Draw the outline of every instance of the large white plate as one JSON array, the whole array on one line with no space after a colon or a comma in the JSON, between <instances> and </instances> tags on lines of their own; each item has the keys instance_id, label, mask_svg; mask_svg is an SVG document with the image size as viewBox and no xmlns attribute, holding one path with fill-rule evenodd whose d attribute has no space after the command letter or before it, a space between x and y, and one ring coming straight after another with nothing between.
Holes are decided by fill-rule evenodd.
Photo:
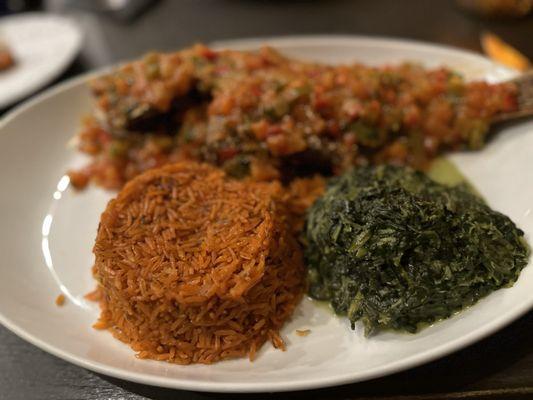
<instances>
[{"instance_id":1,"label":"large white plate","mask_svg":"<svg viewBox=\"0 0 533 400\"><path fill-rule=\"evenodd\" d=\"M362 336L361 330L351 331L346 319L336 317L323 307L317 307L309 300L304 300L282 332L288 343L286 352L276 351L266 344L255 362L251 363L246 359L223 362L209 366L202 365L182 366L136 359L129 347L112 338L110 333L92 330L91 326L98 314L97 306L82 299L94 286L90 271L93 258L91 250L100 214L112 194L93 188L78 194L68 188L68 180L62 177L66 169L84 160L66 145L79 126L79 117L90 110L90 97L83 77L59 86L18 108L0 123L0 182L3 188L0 200L2 223L0 227L0 321L18 335L39 347L68 361L98 372L125 379L159 386L205 391L280 391L314 388L359 381L385 375L424 363L466 346L497 330L529 310L533 303L533 268L529 264L514 287L498 291L457 316L428 328L416 335L385 333L367 339ZM531 238L533 233L533 122L526 122L505 130L481 152L453 155L453 159L494 207L510 216ZM494 81L508 78L512 74L479 56L458 50L410 42L351 37L306 37L267 40L291 55L330 62L392 63L407 59L416 60L432 66L445 64L462 71L470 78L484 78ZM256 47L261 41L241 41L223 44L243 48ZM65 307L57 307L53 300L62 291L68 298ZM312 329L306 338L295 335L295 329Z\"/></svg>"},{"instance_id":2,"label":"large white plate","mask_svg":"<svg viewBox=\"0 0 533 400\"><path fill-rule=\"evenodd\" d=\"M82 43L82 33L76 24L70 19L57 15L42 13L26 13L18 15L0 18L0 40L4 41L10 48L16 60L16 65L9 69L0 73L0 109L9 105L31 94L51 81L67 68L79 51Z\"/></svg>"}]
</instances>

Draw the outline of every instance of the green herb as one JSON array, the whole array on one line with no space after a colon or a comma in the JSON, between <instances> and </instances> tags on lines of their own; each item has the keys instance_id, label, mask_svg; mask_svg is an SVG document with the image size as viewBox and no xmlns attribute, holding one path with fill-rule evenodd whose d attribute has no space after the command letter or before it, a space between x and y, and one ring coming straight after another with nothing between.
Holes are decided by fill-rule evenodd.
<instances>
[{"instance_id":1,"label":"green herb","mask_svg":"<svg viewBox=\"0 0 533 400\"><path fill-rule=\"evenodd\" d=\"M381 166L360 168L332 180L324 196L315 203L309 212L306 229L306 256L309 269L310 295L316 299L329 300L337 313L347 315L352 324L361 319L367 335L379 329L394 329L415 332L423 325L449 316L494 291L513 284L528 261L529 249L523 237L523 232L506 216L489 208L482 200L462 185L451 187L436 183L423 174L407 168Z\"/></svg>"},{"instance_id":2,"label":"green herb","mask_svg":"<svg viewBox=\"0 0 533 400\"><path fill-rule=\"evenodd\" d=\"M143 60L146 67L145 73L146 71L146 77L149 81L150 80L156 79L160 77L159 56L157 53L148 53L143 59Z\"/></svg>"},{"instance_id":3,"label":"green herb","mask_svg":"<svg viewBox=\"0 0 533 400\"><path fill-rule=\"evenodd\" d=\"M194 142L197 136L196 133L195 129L192 127L188 127L183 129L182 130L182 134L183 140L185 143L189 143Z\"/></svg>"},{"instance_id":4,"label":"green herb","mask_svg":"<svg viewBox=\"0 0 533 400\"><path fill-rule=\"evenodd\" d=\"M350 131L354 132L356 136L359 143L365 146L373 148L378 147L383 144L387 137L387 132L379 128L370 125L360 121L356 121L350 125Z\"/></svg>"},{"instance_id":5,"label":"green herb","mask_svg":"<svg viewBox=\"0 0 533 400\"><path fill-rule=\"evenodd\" d=\"M126 156L129 149L129 145L128 144L125 140L115 139L110 143L109 148L109 154L112 159L122 158Z\"/></svg>"},{"instance_id":6,"label":"green herb","mask_svg":"<svg viewBox=\"0 0 533 400\"><path fill-rule=\"evenodd\" d=\"M234 157L223 164L223 168L226 173L232 177L240 179L245 177L249 175L250 171L250 161L247 155L239 154Z\"/></svg>"},{"instance_id":7,"label":"green herb","mask_svg":"<svg viewBox=\"0 0 533 400\"><path fill-rule=\"evenodd\" d=\"M275 121L279 120L290 112L290 105L287 100L282 97L278 99L273 101L269 104L264 107L263 111L263 115Z\"/></svg>"}]
</instances>

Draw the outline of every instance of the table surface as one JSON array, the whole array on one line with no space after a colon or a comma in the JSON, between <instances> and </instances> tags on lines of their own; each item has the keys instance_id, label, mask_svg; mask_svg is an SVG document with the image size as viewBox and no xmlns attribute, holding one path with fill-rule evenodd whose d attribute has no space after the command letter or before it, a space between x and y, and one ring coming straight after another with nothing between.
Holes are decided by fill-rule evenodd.
<instances>
[{"instance_id":1,"label":"table surface","mask_svg":"<svg viewBox=\"0 0 533 400\"><path fill-rule=\"evenodd\" d=\"M90 69L137 56L151 49L165 50L176 49L194 42L208 42L219 39L297 34L351 34L408 38L446 44L479 51L479 34L484 30L493 31L533 60L533 15L519 20L486 20L469 15L458 9L452 0L377 0L367 1L341 0L287 1L275 0L174 0L160 1L133 21L119 21L111 17L71 8L60 8L69 1L51 0L44 3L49 9L67 12L79 21L86 34L84 49L74 64L57 82ZM466 349L424 366L377 380L334 388L286 394L282 398L381 399L401 398L406 399L533 398L533 342L529 333L533 330L533 313L530 313L498 333ZM253 395L224 395L177 391L136 384L103 376L69 364L36 348L0 327L0 399L207 399L272 398L275 394Z\"/></svg>"}]
</instances>

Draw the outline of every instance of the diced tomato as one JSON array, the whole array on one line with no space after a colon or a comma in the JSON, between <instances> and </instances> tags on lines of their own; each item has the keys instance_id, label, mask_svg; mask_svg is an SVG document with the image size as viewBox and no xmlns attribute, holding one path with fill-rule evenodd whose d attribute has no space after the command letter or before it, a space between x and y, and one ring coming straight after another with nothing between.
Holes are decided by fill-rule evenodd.
<instances>
[{"instance_id":1,"label":"diced tomato","mask_svg":"<svg viewBox=\"0 0 533 400\"><path fill-rule=\"evenodd\" d=\"M405 160L408 154L407 146L403 143L399 141L396 141L389 146L388 150L388 154L390 158L396 160L401 161Z\"/></svg>"},{"instance_id":2,"label":"diced tomato","mask_svg":"<svg viewBox=\"0 0 533 400\"><path fill-rule=\"evenodd\" d=\"M267 137L268 137L282 133L282 130L280 126L276 124L271 124L273 125L268 126L267 131Z\"/></svg>"},{"instance_id":3,"label":"diced tomato","mask_svg":"<svg viewBox=\"0 0 533 400\"><path fill-rule=\"evenodd\" d=\"M200 54L205 58L209 60L213 60L217 58L218 56L218 54L214 51L206 47L205 47L200 50Z\"/></svg>"},{"instance_id":4,"label":"diced tomato","mask_svg":"<svg viewBox=\"0 0 533 400\"><path fill-rule=\"evenodd\" d=\"M448 70L444 68L439 68L439 69L433 72L433 76L436 82L445 82L447 81L450 74Z\"/></svg>"},{"instance_id":5,"label":"diced tomato","mask_svg":"<svg viewBox=\"0 0 533 400\"><path fill-rule=\"evenodd\" d=\"M97 139L99 143L103 145L108 144L111 140L112 138L110 133L102 129L97 129Z\"/></svg>"},{"instance_id":6,"label":"diced tomato","mask_svg":"<svg viewBox=\"0 0 533 400\"><path fill-rule=\"evenodd\" d=\"M222 95L213 100L209 107L209 114L211 115L215 114L226 115L230 114L232 109L235 105L235 101L233 97L228 95Z\"/></svg>"},{"instance_id":7,"label":"diced tomato","mask_svg":"<svg viewBox=\"0 0 533 400\"><path fill-rule=\"evenodd\" d=\"M421 113L419 108L413 105L408 107L404 110L403 122L407 127L411 127L419 125L421 121Z\"/></svg>"},{"instance_id":8,"label":"diced tomato","mask_svg":"<svg viewBox=\"0 0 533 400\"><path fill-rule=\"evenodd\" d=\"M233 158L238 154L238 152L237 148L233 147L225 147L218 150L218 158L220 162L223 162Z\"/></svg>"},{"instance_id":9,"label":"diced tomato","mask_svg":"<svg viewBox=\"0 0 533 400\"><path fill-rule=\"evenodd\" d=\"M324 90L322 87L318 86L316 87L315 88L314 94L312 97L312 104L314 109L318 111L322 110L329 107L331 104L331 100L324 94Z\"/></svg>"},{"instance_id":10,"label":"diced tomato","mask_svg":"<svg viewBox=\"0 0 533 400\"><path fill-rule=\"evenodd\" d=\"M253 96L258 97L260 97L262 93L262 90L258 85L254 85L250 87L250 92Z\"/></svg>"},{"instance_id":11,"label":"diced tomato","mask_svg":"<svg viewBox=\"0 0 533 400\"><path fill-rule=\"evenodd\" d=\"M381 112L381 104L376 100L371 100L364 108L363 117L368 121L374 123L378 120Z\"/></svg>"},{"instance_id":12,"label":"diced tomato","mask_svg":"<svg viewBox=\"0 0 533 400\"><path fill-rule=\"evenodd\" d=\"M100 97L98 101L97 102L99 108L105 111L106 111L110 108L110 104L109 97L105 95L101 97Z\"/></svg>"},{"instance_id":13,"label":"diced tomato","mask_svg":"<svg viewBox=\"0 0 533 400\"><path fill-rule=\"evenodd\" d=\"M268 131L269 125L267 121L263 119L261 121L255 122L251 124L251 129L257 139L262 140L266 139L268 135Z\"/></svg>"},{"instance_id":14,"label":"diced tomato","mask_svg":"<svg viewBox=\"0 0 533 400\"><path fill-rule=\"evenodd\" d=\"M115 82L115 86L118 94L122 95L126 95L127 94L129 90L129 86L124 79L117 79Z\"/></svg>"},{"instance_id":15,"label":"diced tomato","mask_svg":"<svg viewBox=\"0 0 533 400\"><path fill-rule=\"evenodd\" d=\"M228 66L220 65L215 68L215 73L220 76L221 75L230 71L231 71L230 67Z\"/></svg>"},{"instance_id":16,"label":"diced tomato","mask_svg":"<svg viewBox=\"0 0 533 400\"><path fill-rule=\"evenodd\" d=\"M395 102L397 97L396 92L392 89L388 89L383 93L383 97L385 101L389 103L393 103Z\"/></svg>"},{"instance_id":17,"label":"diced tomato","mask_svg":"<svg viewBox=\"0 0 533 400\"><path fill-rule=\"evenodd\" d=\"M327 128L327 133L332 137L336 138L340 137L341 133L340 127L339 127L338 123L334 120L328 120L326 124Z\"/></svg>"}]
</instances>

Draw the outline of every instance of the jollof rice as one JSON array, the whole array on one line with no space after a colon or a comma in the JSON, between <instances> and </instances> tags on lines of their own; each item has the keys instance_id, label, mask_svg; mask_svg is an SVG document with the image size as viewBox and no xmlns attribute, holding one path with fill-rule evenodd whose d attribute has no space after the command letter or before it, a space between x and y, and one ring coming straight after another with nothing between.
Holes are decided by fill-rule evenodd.
<instances>
[{"instance_id":1,"label":"jollof rice","mask_svg":"<svg viewBox=\"0 0 533 400\"><path fill-rule=\"evenodd\" d=\"M301 251L288 226L288 210L279 184L244 182L227 179L224 173L210 166L194 163L179 163L146 172L127 183L116 199L111 201L102 215L94 250L95 256L94 274L99 284L98 291L102 312L96 328L109 329L115 337L129 344L141 357L182 364L207 363L247 355L251 360L265 341L270 340L274 347L284 349L284 343L278 332L285 321L289 318L302 295L304 287L304 272Z\"/></svg>"}]
</instances>

